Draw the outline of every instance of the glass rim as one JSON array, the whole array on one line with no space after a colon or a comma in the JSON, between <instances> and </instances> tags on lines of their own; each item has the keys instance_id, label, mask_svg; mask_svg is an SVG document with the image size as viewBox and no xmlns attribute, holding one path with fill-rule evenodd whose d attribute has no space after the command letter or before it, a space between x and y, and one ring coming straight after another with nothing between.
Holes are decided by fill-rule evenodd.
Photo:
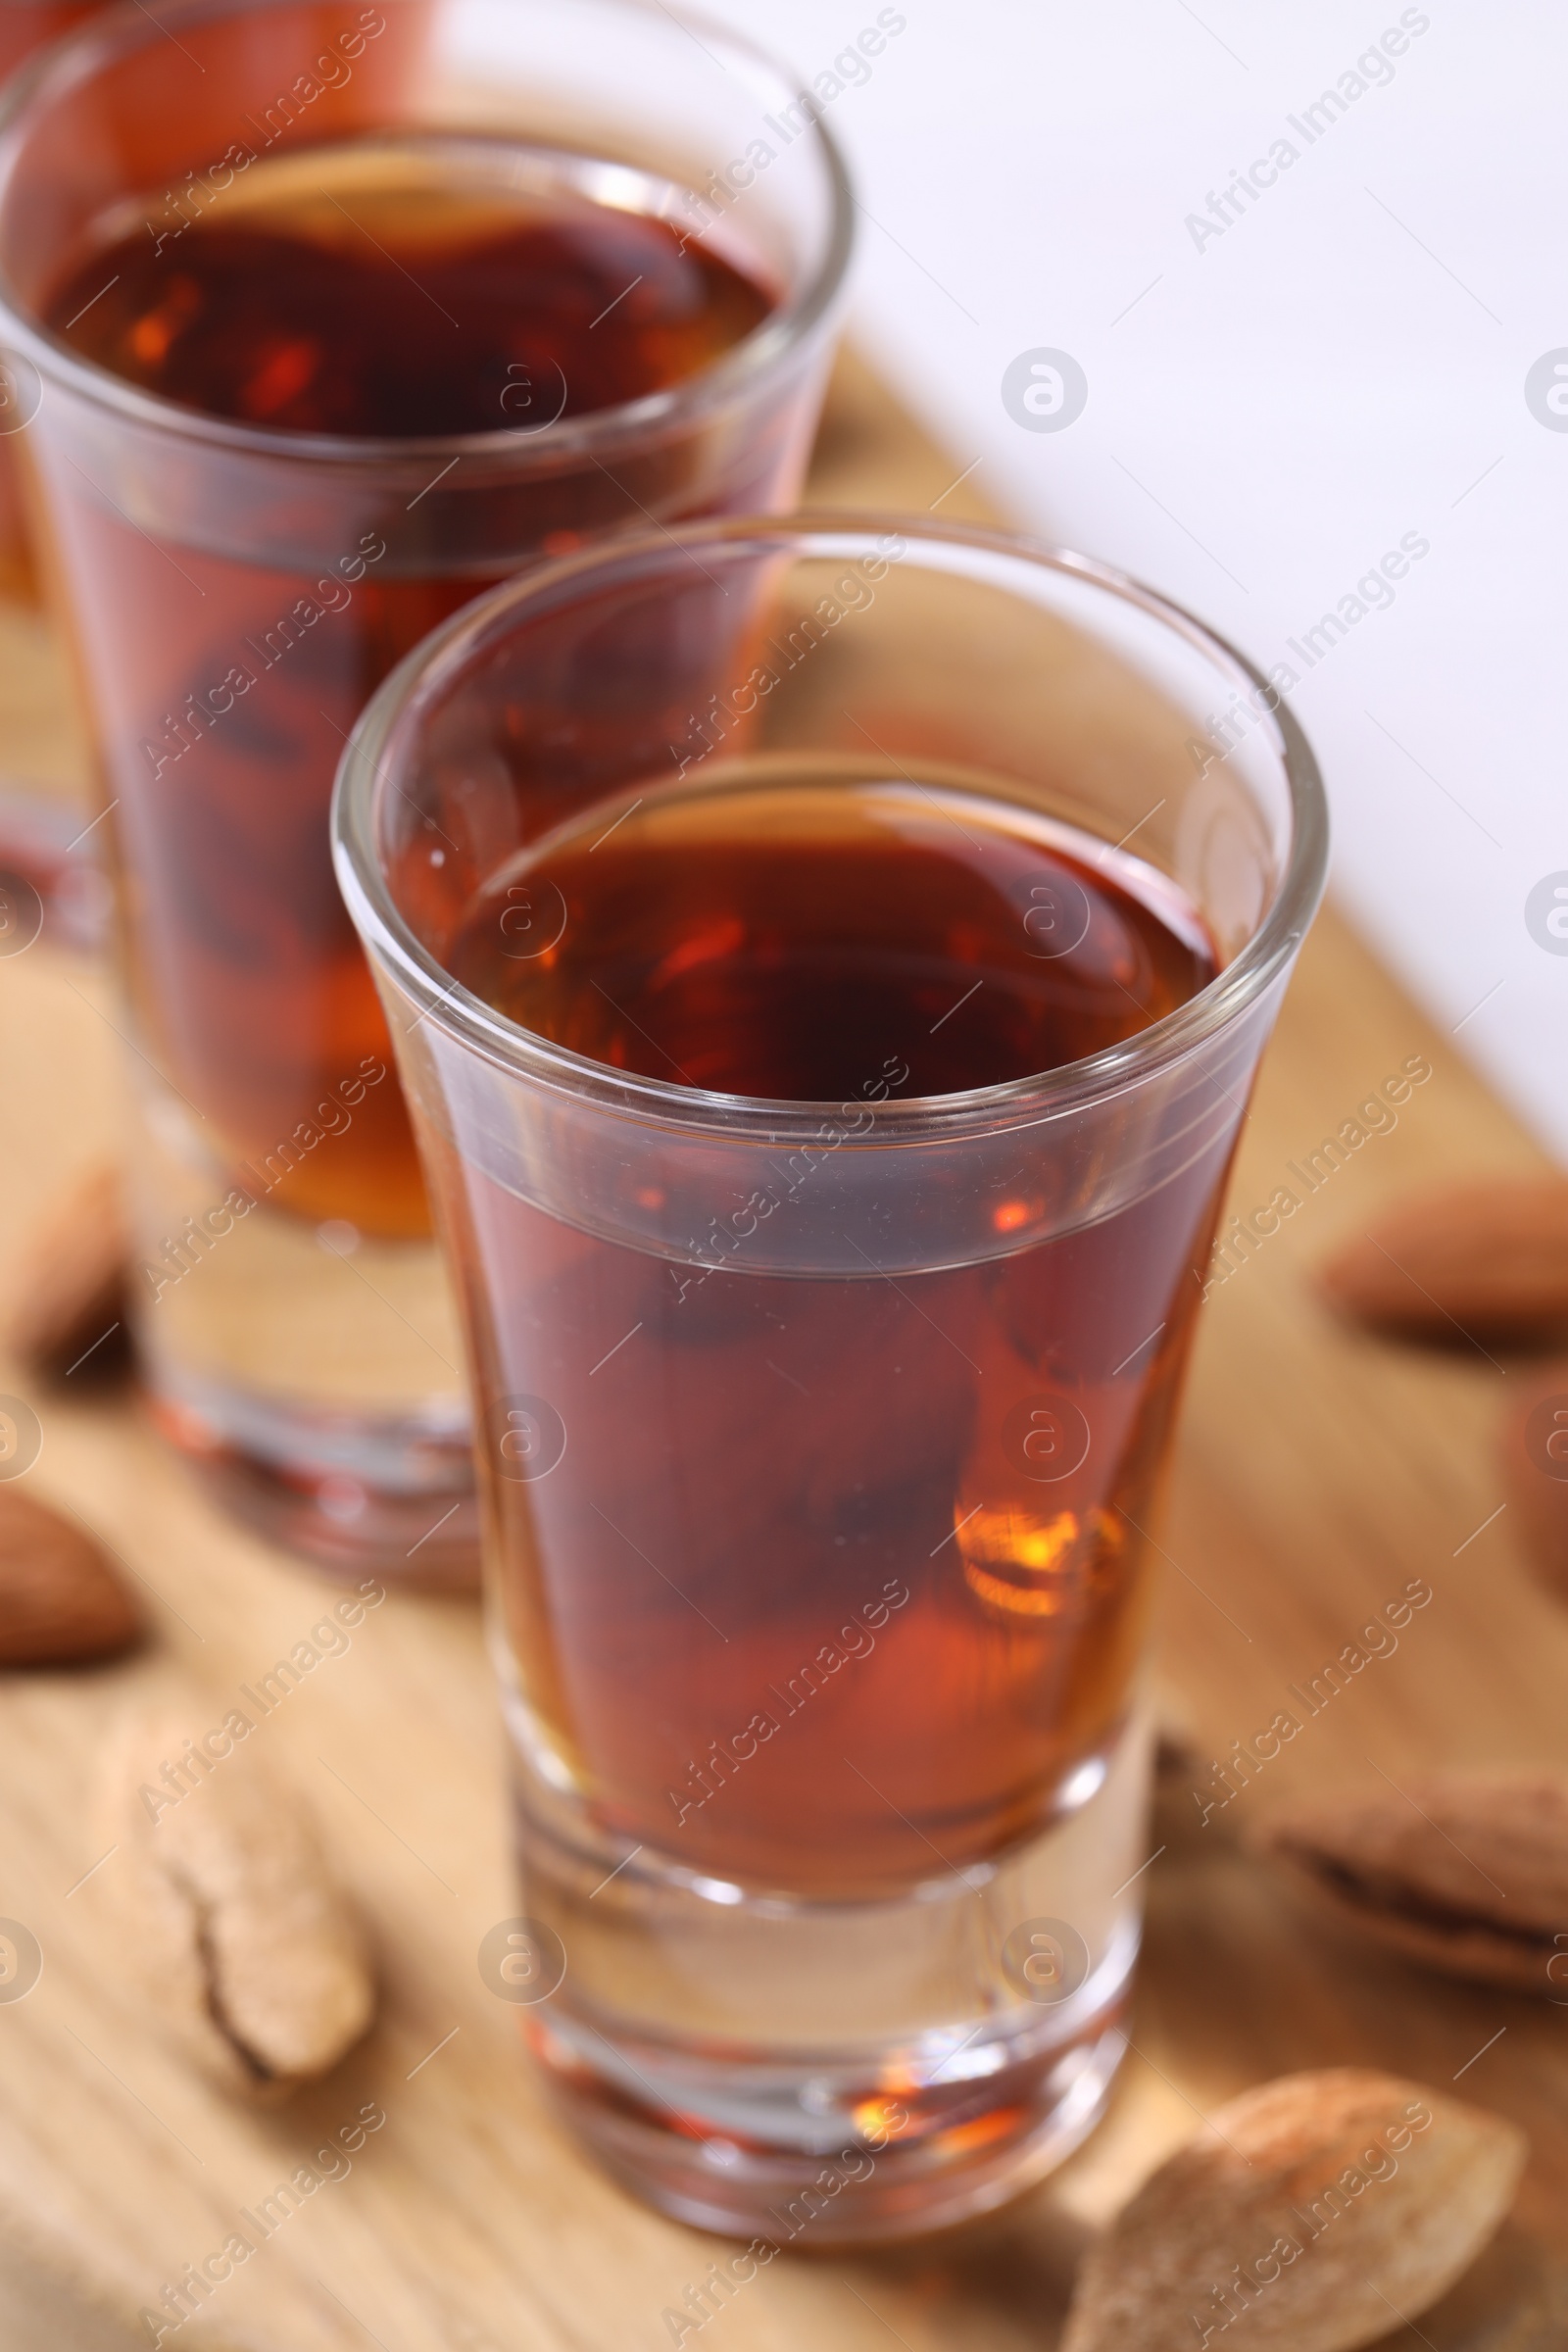
<instances>
[{"instance_id":1,"label":"glass rim","mask_svg":"<svg viewBox=\"0 0 1568 2352\"><path fill-rule=\"evenodd\" d=\"M433 703L477 654L507 637L531 605L554 609L620 564L755 542L760 553L814 552L842 561L845 541L862 544L892 531L917 545L958 547L1074 577L1159 621L1252 693L1261 689L1290 801L1293 837L1275 896L1257 929L1214 979L1174 1010L1116 1044L1055 1068L988 1087L868 1105L874 1122L859 1144L936 1138L1034 1123L1083 1108L1180 1061L1244 1015L1292 961L1315 912L1326 880L1329 835L1327 804L1317 760L1293 712L1260 670L1225 639L1169 598L1112 565L1042 540L994 528L864 510L809 510L778 517L717 517L680 529L625 531L526 570L475 599L431 633L389 674L365 708L339 762L331 808L332 849L338 883L362 939L428 1017L491 1062L572 1098L693 1133L768 1142L810 1135L841 1104L733 1095L619 1071L522 1028L461 985L418 940L393 901L374 844L375 804L395 731Z\"/></svg>"},{"instance_id":2,"label":"glass rim","mask_svg":"<svg viewBox=\"0 0 1568 2352\"><path fill-rule=\"evenodd\" d=\"M367 467L433 457L507 459L513 471L544 471L651 435L727 404L790 357L829 316L844 284L854 242L854 192L847 166L818 110L810 113L808 129L824 171L830 213L825 249L811 274L730 350L695 374L656 392L526 434L505 427L486 432L392 437L286 432L209 415L137 387L78 354L32 314L0 264L0 343L23 354L46 382L51 376L97 405L174 435L252 455L305 464ZM163 0L156 18L129 5L99 12L48 43L19 68L0 94L0 201L17 169L17 130L37 101L86 79L105 63L171 34L168 28L226 16L285 9L298 0ZM665 7L664 0L608 0L648 19L664 18L794 90L790 70L776 54L697 9Z\"/></svg>"}]
</instances>

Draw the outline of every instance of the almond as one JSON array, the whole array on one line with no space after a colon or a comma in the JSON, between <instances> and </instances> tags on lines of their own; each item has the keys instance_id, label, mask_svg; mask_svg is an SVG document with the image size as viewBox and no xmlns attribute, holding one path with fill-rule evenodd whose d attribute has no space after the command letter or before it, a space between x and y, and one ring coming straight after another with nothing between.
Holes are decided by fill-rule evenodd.
<instances>
[{"instance_id":1,"label":"almond","mask_svg":"<svg viewBox=\"0 0 1568 2352\"><path fill-rule=\"evenodd\" d=\"M1568 1999L1568 1784L1544 1772L1486 1776L1433 1775L1364 1791L1323 1798L1272 1817L1256 1837L1258 1846L1283 1863L1340 1918L1420 1964L1462 1978L1557 2000Z\"/></svg>"},{"instance_id":2,"label":"almond","mask_svg":"<svg viewBox=\"0 0 1568 2352\"><path fill-rule=\"evenodd\" d=\"M1502 1432L1501 1453L1511 1535L1542 1581L1561 1598L1568 1600L1568 1363L1559 1360L1523 1383L1520 1393L1512 1396Z\"/></svg>"},{"instance_id":3,"label":"almond","mask_svg":"<svg viewBox=\"0 0 1568 2352\"><path fill-rule=\"evenodd\" d=\"M135 1643L143 1631L139 1613L100 1546L82 1531L48 1506L7 1484L0 1486L0 1666L30 1666L74 1663L115 1655Z\"/></svg>"},{"instance_id":4,"label":"almond","mask_svg":"<svg viewBox=\"0 0 1568 2352\"><path fill-rule=\"evenodd\" d=\"M96 1165L71 1187L29 1240L12 1299L8 1336L14 1352L30 1367L62 1380L74 1371L98 1377L122 1365L127 1352L126 1318L130 1242L122 1205L121 1179L115 1166Z\"/></svg>"},{"instance_id":5,"label":"almond","mask_svg":"<svg viewBox=\"0 0 1568 2352\"><path fill-rule=\"evenodd\" d=\"M1173 1846L1187 1844L1201 1827L1194 1808L1194 1791L1212 1768L1200 1741L1200 1736L1185 1700L1167 1684L1156 1678L1152 1690L1153 1743L1152 1803L1152 1842ZM1211 1846L1222 1825L1217 1814L1201 1843Z\"/></svg>"},{"instance_id":6,"label":"almond","mask_svg":"<svg viewBox=\"0 0 1568 2352\"><path fill-rule=\"evenodd\" d=\"M1411 2082L1348 2068L1283 2078L1249 2091L1215 2112L1207 2128L1155 2171L1086 2256L1060 2352L1192 2352L1219 2338L1248 2352L1352 2352L1418 2317L1462 2274L1498 2225L1511 2202L1526 2147L1512 2125Z\"/></svg>"},{"instance_id":7,"label":"almond","mask_svg":"<svg viewBox=\"0 0 1568 2352\"><path fill-rule=\"evenodd\" d=\"M1150 1702L1153 1726L1153 1767L1156 1784L1188 1785L1201 1764L1201 1746L1190 1708L1178 1690L1158 1676L1151 1688Z\"/></svg>"},{"instance_id":8,"label":"almond","mask_svg":"<svg viewBox=\"0 0 1568 2352\"><path fill-rule=\"evenodd\" d=\"M348 1901L334 1885L304 1800L268 1758L235 1734L244 1714L190 1706L145 1712L125 1721L106 1752L101 1831L112 1851L93 1884L117 1921L117 1951L177 2041L224 2088L273 2099L327 2072L366 2032L373 2014L374 1994L364 1934Z\"/></svg>"},{"instance_id":9,"label":"almond","mask_svg":"<svg viewBox=\"0 0 1568 2352\"><path fill-rule=\"evenodd\" d=\"M1405 1200L1326 1262L1318 1274L1319 1286L1332 1304L1348 1317L1388 1332L1440 1340L1471 1335L1507 1341L1532 1340L1568 1325L1568 1179L1550 1178L1475 1183Z\"/></svg>"}]
</instances>

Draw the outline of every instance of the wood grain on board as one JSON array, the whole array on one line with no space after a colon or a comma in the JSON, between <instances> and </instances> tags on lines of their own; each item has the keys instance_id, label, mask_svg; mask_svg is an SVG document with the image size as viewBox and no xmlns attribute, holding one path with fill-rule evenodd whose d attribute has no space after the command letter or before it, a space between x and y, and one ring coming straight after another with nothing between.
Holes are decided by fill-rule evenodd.
<instances>
[{"instance_id":1,"label":"wood grain on board","mask_svg":"<svg viewBox=\"0 0 1568 2352\"><path fill-rule=\"evenodd\" d=\"M806 2340L836 2352L1016 2352L1053 2343L1084 2233L1224 2097L1279 2071L1346 2063L1383 2066L1497 2108L1527 2128L1535 2152L1514 2224L1420 2331L1436 2352L1544 2352L1568 2336L1568 2010L1429 1978L1319 1928L1244 1853L1235 1832L1303 1789L1404 1776L1434 1762L1568 1761L1568 1614L1534 1588L1511 1544L1494 1437L1515 1361L1465 1346L1428 1352L1359 1338L1333 1323L1312 1295L1312 1265L1399 1191L1449 1175L1531 1170L1541 1153L1331 909L1305 950L1245 1132L1232 1204L1257 1206L1404 1061L1424 1055L1433 1074L1208 1300L1164 1535L1163 1669L1208 1758L1250 1740L1414 1577L1434 1597L1208 1824L1178 1788L1152 1839L1149 1936L1128 2061L1103 2127L1057 2177L986 2224L883 2257L777 2261L710 2324L730 2352L781 2352ZM253 2113L212 2091L168 2050L129 1992L95 1891L88 1791L101 1728L124 1694L177 1678L220 1718L227 1702L320 1621L334 1593L215 1514L123 1392L70 1393L36 1394L46 1441L30 1484L112 1544L145 1596L152 1642L114 1668L0 1679L0 1914L25 1922L46 1955L36 1988L0 2008L0 2333L15 2352L122 2352L166 2283L216 2250L254 2204L368 2106L386 2120L173 2339L227 2352L639 2352L670 2341L662 2319L720 2250L612 2187L550 2119L519 2044L514 2012L484 1989L474 1960L484 1931L514 1910L503 1823L500 1732L471 1607L392 1596L266 1719L265 1740L309 1792L338 1870L372 1925L384 1996L375 2032L326 2082L278 2109ZM114 1141L118 1012L104 973L44 944L0 963L0 1287L67 1176ZM938 451L857 363L838 372L812 487L818 500L985 515L964 453ZM2 642L35 752L30 772L64 790L73 760L37 716L36 675ZM0 1388L32 1395L20 1369L0 1363Z\"/></svg>"}]
</instances>

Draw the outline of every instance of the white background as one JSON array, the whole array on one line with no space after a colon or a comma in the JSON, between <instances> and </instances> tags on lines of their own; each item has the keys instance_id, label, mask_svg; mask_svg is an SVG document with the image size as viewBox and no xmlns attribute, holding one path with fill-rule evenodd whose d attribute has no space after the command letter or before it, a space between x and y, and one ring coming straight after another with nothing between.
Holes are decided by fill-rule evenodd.
<instances>
[{"instance_id":1,"label":"white background","mask_svg":"<svg viewBox=\"0 0 1568 2352\"><path fill-rule=\"evenodd\" d=\"M1266 667L1321 617L1407 532L1431 541L1387 610L1371 611L1291 695L1327 772L1336 824L1335 888L1386 957L1558 1154L1568 1160L1568 957L1537 945L1524 921L1531 887L1568 865L1563 700L1568 435L1537 421L1523 390L1531 364L1568 341L1568 13L1559 0L1431 0L1405 54L1311 146L1288 126L1405 12L1393 0L899 0L908 24L825 118L850 158L863 210L850 326L884 372L1004 514L1135 571L1206 616ZM807 86L878 12L867 0L707 0L710 12L788 56ZM1032 347L1064 348L1087 371L1089 405L1067 430L1029 432L1004 410L1000 382L1010 360ZM1198 247L1186 218L1284 135L1302 153L1238 220Z\"/></svg>"}]
</instances>

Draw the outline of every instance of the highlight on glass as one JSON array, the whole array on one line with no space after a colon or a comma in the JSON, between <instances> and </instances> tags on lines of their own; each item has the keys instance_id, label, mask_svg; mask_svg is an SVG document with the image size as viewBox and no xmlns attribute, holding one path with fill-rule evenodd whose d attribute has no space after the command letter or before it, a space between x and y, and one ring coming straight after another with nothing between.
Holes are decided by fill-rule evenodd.
<instances>
[{"instance_id":1,"label":"highlight on glass","mask_svg":"<svg viewBox=\"0 0 1568 2352\"><path fill-rule=\"evenodd\" d=\"M810 516L646 532L541 566L452 619L380 688L343 760L333 817L339 879L381 989L459 1295L475 1405L490 1606L516 1786L518 2014L570 2119L623 2181L692 2223L781 2242L804 2207L815 2241L905 2234L989 2207L1056 2161L1092 2125L1118 2061L1149 1847L1143 1662L1160 1494L1215 1221L1250 1082L1324 875L1327 822L1315 765L1288 709L1239 655L1162 598L1083 558L931 520ZM1206 713L1244 697L1255 722L1229 753L1202 757Z\"/></svg>"}]
</instances>

